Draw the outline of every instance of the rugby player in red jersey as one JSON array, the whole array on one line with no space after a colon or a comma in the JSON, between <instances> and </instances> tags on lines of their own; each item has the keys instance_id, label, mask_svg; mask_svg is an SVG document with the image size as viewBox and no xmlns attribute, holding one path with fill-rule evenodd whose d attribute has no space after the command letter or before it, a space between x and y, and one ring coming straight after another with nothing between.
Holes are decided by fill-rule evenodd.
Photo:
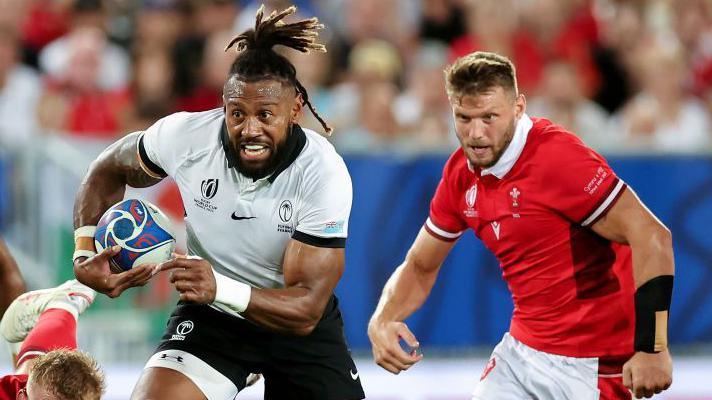
<instances>
[{"instance_id":1,"label":"rugby player in red jersey","mask_svg":"<svg viewBox=\"0 0 712 400\"><path fill-rule=\"evenodd\" d=\"M398 344L401 339L416 348L419 342L403 321L424 303L435 281L441 264L461 234L470 227L499 260L503 275L513 295L514 307L510 330L495 348L472 399L630 399L631 391L638 397L649 397L668 388L672 381L672 361L667 346L667 321L671 298L674 268L671 234L599 155L573 134L546 119L530 117L525 113L526 99L517 89L514 66L508 58L492 53L476 52L456 60L446 71L446 88L454 114L456 133L461 145L445 164L442 179L431 202L430 215L403 262L388 281L368 329L376 363L394 374L407 369L423 357L417 352L406 353Z\"/></svg>"},{"instance_id":2,"label":"rugby player in red jersey","mask_svg":"<svg viewBox=\"0 0 712 400\"><path fill-rule=\"evenodd\" d=\"M19 348L18 354L14 354L16 373L0 377L0 400L99 400L104 390L104 376L95 360L85 353L77 351L76 332L77 318L93 301L95 294L93 290L74 280L70 280L57 287L24 293L18 297L9 305L0 322L0 333L4 340L8 342L13 350Z\"/></svg>"}]
</instances>

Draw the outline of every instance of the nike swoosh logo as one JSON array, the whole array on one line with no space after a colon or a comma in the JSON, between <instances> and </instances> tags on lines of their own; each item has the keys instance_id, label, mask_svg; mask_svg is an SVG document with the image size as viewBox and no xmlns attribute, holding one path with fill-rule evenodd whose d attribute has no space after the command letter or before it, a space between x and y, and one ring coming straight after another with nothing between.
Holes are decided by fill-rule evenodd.
<instances>
[{"instance_id":1,"label":"nike swoosh logo","mask_svg":"<svg viewBox=\"0 0 712 400\"><path fill-rule=\"evenodd\" d=\"M353 380L357 380L359 376L359 375L358 371L354 373L351 369L349 372L351 377Z\"/></svg>"},{"instance_id":2,"label":"nike swoosh logo","mask_svg":"<svg viewBox=\"0 0 712 400\"><path fill-rule=\"evenodd\" d=\"M233 212L231 216L232 219L235 220L246 220L253 219L258 218L253 216L251 217L247 217L237 216L235 212Z\"/></svg>"}]
</instances>

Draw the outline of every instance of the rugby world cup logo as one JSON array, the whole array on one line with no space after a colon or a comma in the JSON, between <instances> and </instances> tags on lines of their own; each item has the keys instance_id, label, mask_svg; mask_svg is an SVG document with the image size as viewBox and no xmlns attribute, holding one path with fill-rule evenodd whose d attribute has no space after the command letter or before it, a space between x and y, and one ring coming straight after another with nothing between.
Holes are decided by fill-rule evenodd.
<instances>
[{"instance_id":1,"label":"rugby world cup logo","mask_svg":"<svg viewBox=\"0 0 712 400\"><path fill-rule=\"evenodd\" d=\"M218 183L219 185L218 179L207 179L202 181L201 186L201 193L204 199L212 199L216 195L218 188Z\"/></svg>"},{"instance_id":2,"label":"rugby world cup logo","mask_svg":"<svg viewBox=\"0 0 712 400\"><path fill-rule=\"evenodd\" d=\"M476 184L466 191L465 197L466 203L469 208L473 208L476 200L477 192L477 188Z\"/></svg>"}]
</instances>

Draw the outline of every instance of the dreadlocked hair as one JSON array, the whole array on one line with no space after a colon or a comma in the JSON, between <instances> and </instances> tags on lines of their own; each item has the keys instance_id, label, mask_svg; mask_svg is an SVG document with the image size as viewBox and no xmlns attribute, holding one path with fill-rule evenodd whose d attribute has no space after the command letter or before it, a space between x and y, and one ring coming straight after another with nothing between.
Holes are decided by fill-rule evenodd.
<instances>
[{"instance_id":1,"label":"dreadlocked hair","mask_svg":"<svg viewBox=\"0 0 712 400\"><path fill-rule=\"evenodd\" d=\"M264 4L257 10L255 27L246 31L232 39L226 46L225 51L233 47L240 53L231 66L230 75L236 74L242 79L249 81L256 81L271 78L276 78L288 82L293 85L302 98L303 104L307 105L311 112L323 127L327 135L331 135L333 129L318 113L310 101L307 91L296 77L296 69L288 59L274 51L272 47L276 45L281 45L308 54L311 50L319 52L327 52L326 47L322 44L316 42L319 30L325 28L316 17L292 23L285 23L283 19L296 12L296 7L292 6L280 12L274 11L264 19Z\"/></svg>"}]
</instances>

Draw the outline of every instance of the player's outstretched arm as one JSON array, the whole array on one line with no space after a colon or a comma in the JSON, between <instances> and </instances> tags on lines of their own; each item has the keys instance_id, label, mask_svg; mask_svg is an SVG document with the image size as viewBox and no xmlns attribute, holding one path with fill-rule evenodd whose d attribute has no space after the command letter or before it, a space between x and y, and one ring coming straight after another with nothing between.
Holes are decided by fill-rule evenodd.
<instances>
[{"instance_id":1,"label":"player's outstretched arm","mask_svg":"<svg viewBox=\"0 0 712 400\"><path fill-rule=\"evenodd\" d=\"M671 233L642 203L631 189L627 188L615 205L591 228L598 234L610 240L631 245L633 261L633 273L636 287L635 302L636 313L635 354L623 367L623 382L638 398L652 396L668 388L672 382L672 361L667 346L667 323L671 300L674 271L674 263Z\"/></svg>"},{"instance_id":2,"label":"player's outstretched arm","mask_svg":"<svg viewBox=\"0 0 712 400\"><path fill-rule=\"evenodd\" d=\"M140 133L136 132L123 137L105 149L91 165L78 191L74 206L74 225L75 229L87 226L95 226L103 213L112 205L123 199L126 185L139 188L153 185L162 180L146 172L139 159L137 146ZM77 257L74 261L74 272L79 281L94 289L111 297L116 297L129 287L146 284L151 275L151 266L141 266L119 274L110 273L108 258L117 252L110 248L93 257ZM93 249L93 240L89 237L87 242L82 245ZM78 242L78 248L83 244Z\"/></svg>"},{"instance_id":3,"label":"player's outstretched arm","mask_svg":"<svg viewBox=\"0 0 712 400\"><path fill-rule=\"evenodd\" d=\"M417 348L419 344L413 334L402 321L418 309L424 302L428 296L436 280L441 264L455 243L441 240L428 233L425 229L421 229L402 264L398 267L386 283L378 305L369 323L368 333L376 363L385 369L395 374L407 369L422 358L416 350L408 354L400 347L401 338L413 349Z\"/></svg>"},{"instance_id":4,"label":"player's outstretched arm","mask_svg":"<svg viewBox=\"0 0 712 400\"><path fill-rule=\"evenodd\" d=\"M26 291L25 284L19 269L14 259L10 253L2 238L0 238L0 288L3 288L0 291L0 318L7 308L14 299Z\"/></svg>"}]
</instances>

